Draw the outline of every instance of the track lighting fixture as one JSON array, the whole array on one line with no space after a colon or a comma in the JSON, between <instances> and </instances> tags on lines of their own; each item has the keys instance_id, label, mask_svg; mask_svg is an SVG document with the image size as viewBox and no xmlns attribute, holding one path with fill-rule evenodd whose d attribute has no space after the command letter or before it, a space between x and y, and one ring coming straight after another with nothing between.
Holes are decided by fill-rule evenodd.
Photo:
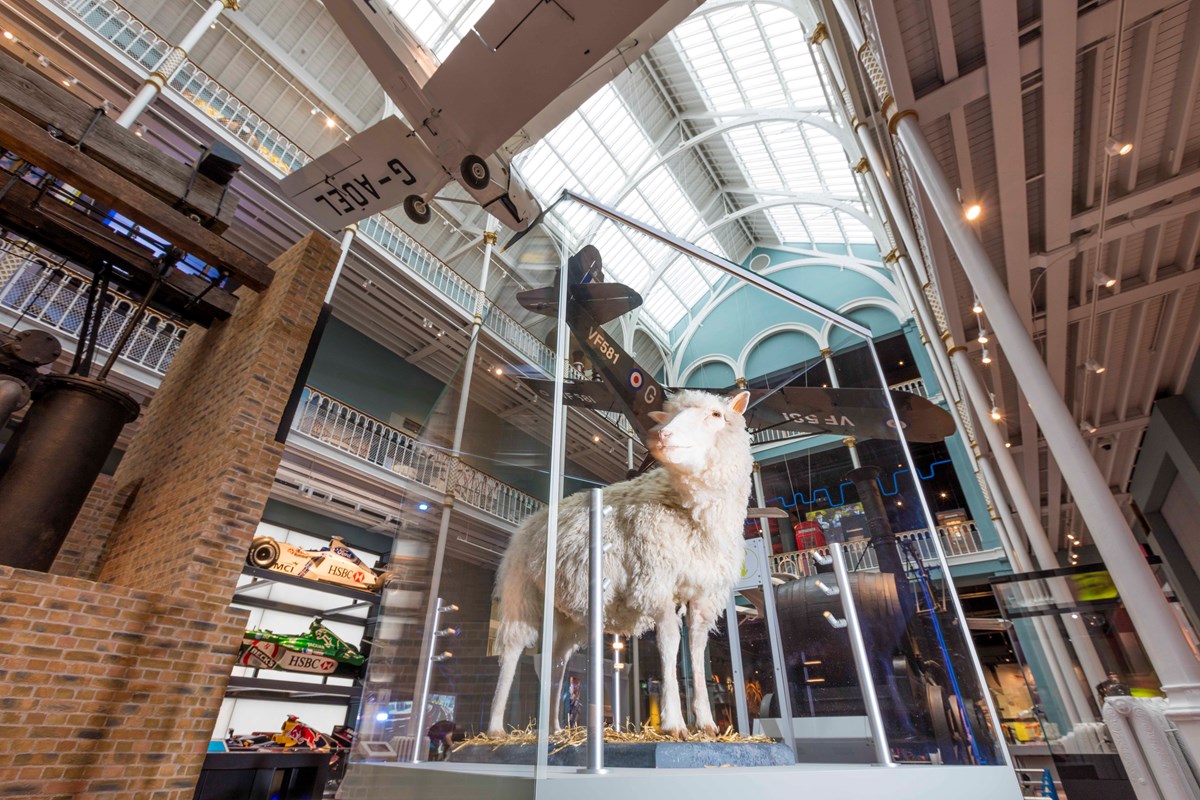
<instances>
[{"instance_id":1,"label":"track lighting fixture","mask_svg":"<svg viewBox=\"0 0 1200 800\"><path fill-rule=\"evenodd\" d=\"M986 329L981 328L978 335L977 340L980 344L987 344L989 340Z\"/></svg>"},{"instance_id":2,"label":"track lighting fixture","mask_svg":"<svg viewBox=\"0 0 1200 800\"><path fill-rule=\"evenodd\" d=\"M336 120L332 117L327 117L325 121L325 126L331 129L336 126Z\"/></svg>"},{"instance_id":3,"label":"track lighting fixture","mask_svg":"<svg viewBox=\"0 0 1200 800\"><path fill-rule=\"evenodd\" d=\"M1090 372L1098 374L1105 372L1106 368L1105 366L1094 359L1089 358L1085 363L1085 368Z\"/></svg>"},{"instance_id":4,"label":"track lighting fixture","mask_svg":"<svg viewBox=\"0 0 1200 800\"><path fill-rule=\"evenodd\" d=\"M4 38L11 41L15 38L13 33L7 30L4 30L3 33Z\"/></svg>"},{"instance_id":5,"label":"track lighting fixture","mask_svg":"<svg viewBox=\"0 0 1200 800\"><path fill-rule=\"evenodd\" d=\"M1080 428L1082 432L1090 434L1095 432L1099 429L1090 421L1086 419L1080 423Z\"/></svg>"},{"instance_id":6,"label":"track lighting fixture","mask_svg":"<svg viewBox=\"0 0 1200 800\"><path fill-rule=\"evenodd\" d=\"M984 310L980 302L975 298L971 311L976 314L981 314Z\"/></svg>"},{"instance_id":7,"label":"track lighting fixture","mask_svg":"<svg viewBox=\"0 0 1200 800\"><path fill-rule=\"evenodd\" d=\"M1117 157L1127 155L1133 150L1133 144L1128 142L1122 142L1111 136L1107 138L1105 149L1109 156Z\"/></svg>"},{"instance_id":8,"label":"track lighting fixture","mask_svg":"<svg viewBox=\"0 0 1200 800\"><path fill-rule=\"evenodd\" d=\"M990 413L991 419L995 421L1000 421L1002 418L1002 414L997 406L993 406Z\"/></svg>"},{"instance_id":9,"label":"track lighting fixture","mask_svg":"<svg viewBox=\"0 0 1200 800\"><path fill-rule=\"evenodd\" d=\"M981 362L986 365L992 363L992 359L987 349L983 348Z\"/></svg>"},{"instance_id":10,"label":"track lighting fixture","mask_svg":"<svg viewBox=\"0 0 1200 800\"><path fill-rule=\"evenodd\" d=\"M978 203L972 203L964 205L964 218L968 221L972 222L978 220L982 214L982 206Z\"/></svg>"},{"instance_id":11,"label":"track lighting fixture","mask_svg":"<svg viewBox=\"0 0 1200 800\"><path fill-rule=\"evenodd\" d=\"M1107 288L1112 288L1116 285L1117 281L1115 278L1102 271L1097 271L1094 276L1094 282L1096 286Z\"/></svg>"}]
</instances>

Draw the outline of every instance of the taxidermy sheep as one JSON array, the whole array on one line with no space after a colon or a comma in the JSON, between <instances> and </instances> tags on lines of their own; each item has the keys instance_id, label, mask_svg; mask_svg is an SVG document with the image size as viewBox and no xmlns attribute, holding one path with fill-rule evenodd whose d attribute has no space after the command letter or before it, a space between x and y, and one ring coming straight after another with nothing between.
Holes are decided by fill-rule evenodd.
<instances>
[{"instance_id":1,"label":"taxidermy sheep","mask_svg":"<svg viewBox=\"0 0 1200 800\"><path fill-rule=\"evenodd\" d=\"M744 418L750 395L743 390L729 398L690 389L674 395L654 417L658 424L646 444L662 467L606 488L603 539L608 549L603 558L605 631L636 637L654 628L663 666L661 731L681 738L686 732L676 674L681 614L686 611L695 690L694 710L697 729L716 732L705 682L704 654L709 634L725 608L743 561L743 528L751 486L752 455ZM500 673L488 729L489 736L503 736L503 717L520 653L536 643L542 618L548 512L544 510L527 518L515 532L498 570L496 588L500 618L496 644L500 655ZM586 641L589 519L589 492L566 497L559 506L553 656L556 672L552 724L557 731L562 678L569 656Z\"/></svg>"}]
</instances>

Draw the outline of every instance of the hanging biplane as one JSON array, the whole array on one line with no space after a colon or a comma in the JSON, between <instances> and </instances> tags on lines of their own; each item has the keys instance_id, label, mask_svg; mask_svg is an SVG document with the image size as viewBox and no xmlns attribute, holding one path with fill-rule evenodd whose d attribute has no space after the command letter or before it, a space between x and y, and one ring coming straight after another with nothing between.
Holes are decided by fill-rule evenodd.
<instances>
[{"instance_id":1,"label":"hanging biplane","mask_svg":"<svg viewBox=\"0 0 1200 800\"><path fill-rule=\"evenodd\" d=\"M594 246L587 245L567 261L568 303L565 319L578 347L587 354L596 376L594 380L571 380L564 383L564 402L571 406L624 414L643 439L656 424L649 414L662 409L665 394L675 390L660 385L649 371L637 364L602 325L642 305L642 297L630 287L617 283L604 283L601 254ZM853 436L860 440L898 437L884 390L868 388L785 387L753 390L745 421L750 430L780 429L797 433ZM889 392L907 441L938 442L954 432L953 420L949 413L921 396L893 390ZM557 277L554 285L517 293L518 303L532 312L557 317L559 288ZM526 378L525 382L544 399L553 400L553 380Z\"/></svg>"},{"instance_id":2,"label":"hanging biplane","mask_svg":"<svg viewBox=\"0 0 1200 800\"><path fill-rule=\"evenodd\" d=\"M440 65L383 0L325 0L324 4L405 119L389 116L281 180L281 189L299 210L331 230L400 205L412 221L425 224L432 217L428 201L451 180L458 181L474 200L513 231L524 231L539 215L538 203L508 162L514 154L537 141L640 56L701 3L696 0L495 0Z\"/></svg>"}]
</instances>

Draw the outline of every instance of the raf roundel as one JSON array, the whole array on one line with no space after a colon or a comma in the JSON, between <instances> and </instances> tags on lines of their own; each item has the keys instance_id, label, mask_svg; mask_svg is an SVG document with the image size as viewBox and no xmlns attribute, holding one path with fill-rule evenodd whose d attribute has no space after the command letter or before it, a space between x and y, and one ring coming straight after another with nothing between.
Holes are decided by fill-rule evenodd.
<instances>
[{"instance_id":1,"label":"raf roundel","mask_svg":"<svg viewBox=\"0 0 1200 800\"><path fill-rule=\"evenodd\" d=\"M644 382L644 378L641 372L635 369L630 372L628 380L631 387L635 390L640 389Z\"/></svg>"}]
</instances>

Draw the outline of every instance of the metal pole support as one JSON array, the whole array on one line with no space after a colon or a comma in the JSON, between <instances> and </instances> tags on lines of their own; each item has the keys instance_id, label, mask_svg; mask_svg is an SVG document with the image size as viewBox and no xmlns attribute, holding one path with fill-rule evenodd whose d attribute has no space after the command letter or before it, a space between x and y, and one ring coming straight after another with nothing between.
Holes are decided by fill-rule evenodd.
<instances>
[{"instance_id":1,"label":"metal pole support","mask_svg":"<svg viewBox=\"0 0 1200 800\"><path fill-rule=\"evenodd\" d=\"M603 702L604 698L603 583L602 565L603 551L603 490L594 487L590 493L589 538L588 627L588 700L587 741L587 767L581 771L591 774L603 774Z\"/></svg>"}]
</instances>

